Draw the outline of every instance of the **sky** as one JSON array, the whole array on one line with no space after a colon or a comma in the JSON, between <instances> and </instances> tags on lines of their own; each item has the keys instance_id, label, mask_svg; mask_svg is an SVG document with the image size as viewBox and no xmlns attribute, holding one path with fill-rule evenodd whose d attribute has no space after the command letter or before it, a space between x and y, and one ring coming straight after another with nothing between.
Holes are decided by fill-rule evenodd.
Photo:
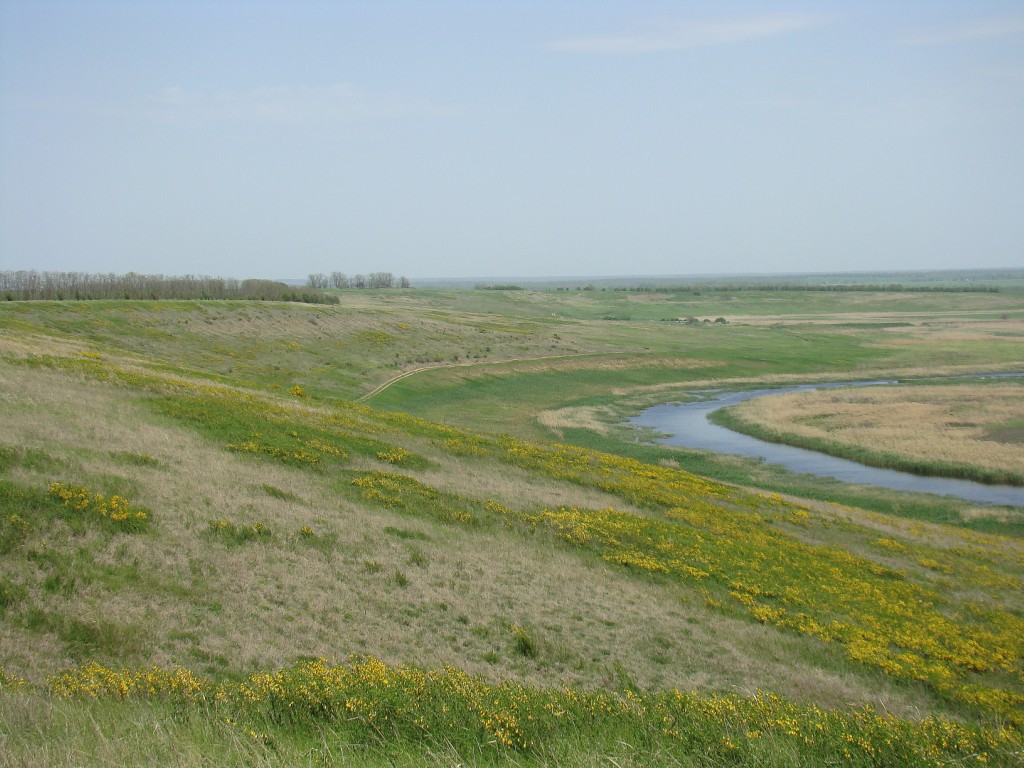
<instances>
[{"instance_id":1,"label":"sky","mask_svg":"<svg viewBox=\"0 0 1024 768\"><path fill-rule=\"evenodd\" d=\"M617 2L607 1L178 0L0 0L0 269L303 279L309 273L388 271L413 278L746 274L1024 267L1024 3L1014 0Z\"/></svg>"}]
</instances>

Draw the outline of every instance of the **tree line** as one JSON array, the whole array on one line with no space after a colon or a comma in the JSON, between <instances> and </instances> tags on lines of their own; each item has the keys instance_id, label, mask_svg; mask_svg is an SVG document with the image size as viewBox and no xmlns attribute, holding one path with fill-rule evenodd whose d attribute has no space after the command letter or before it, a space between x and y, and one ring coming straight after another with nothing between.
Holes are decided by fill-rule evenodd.
<instances>
[{"instance_id":1,"label":"tree line","mask_svg":"<svg viewBox=\"0 0 1024 768\"><path fill-rule=\"evenodd\" d=\"M41 272L33 270L0 271L0 295L5 301L28 300L161 300L215 300L220 299L282 301L328 304L338 303L338 298L311 287L290 286L282 282L262 279L242 279L189 275L180 276L144 275L131 272L123 275L76 272Z\"/></svg>"},{"instance_id":2,"label":"tree line","mask_svg":"<svg viewBox=\"0 0 1024 768\"><path fill-rule=\"evenodd\" d=\"M316 289L339 288L375 289L380 288L411 288L409 279L403 276L396 278L391 272L374 272L367 274L357 274L350 277L344 273L335 271L329 274L323 273L313 273L308 275L307 286Z\"/></svg>"}]
</instances>

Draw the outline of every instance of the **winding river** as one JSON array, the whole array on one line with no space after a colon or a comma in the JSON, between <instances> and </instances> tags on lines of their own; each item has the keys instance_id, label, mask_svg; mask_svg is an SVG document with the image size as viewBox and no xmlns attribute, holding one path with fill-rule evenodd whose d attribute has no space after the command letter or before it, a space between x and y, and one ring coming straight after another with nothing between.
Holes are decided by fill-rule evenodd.
<instances>
[{"instance_id":1,"label":"winding river","mask_svg":"<svg viewBox=\"0 0 1024 768\"><path fill-rule=\"evenodd\" d=\"M828 388L899 383L891 380L881 381L814 384L772 389L761 389L736 392L702 392L708 399L685 403L659 405L649 408L630 420L633 425L650 428L666 436L658 437L659 442L680 447L763 459L770 463L780 465L791 471L830 477L846 482L902 490L952 496L982 504L1024 506L1024 487L989 485L965 480L922 476L900 471L873 467L811 450L765 441L736 432L709 422L707 417L712 411L763 395Z\"/></svg>"}]
</instances>

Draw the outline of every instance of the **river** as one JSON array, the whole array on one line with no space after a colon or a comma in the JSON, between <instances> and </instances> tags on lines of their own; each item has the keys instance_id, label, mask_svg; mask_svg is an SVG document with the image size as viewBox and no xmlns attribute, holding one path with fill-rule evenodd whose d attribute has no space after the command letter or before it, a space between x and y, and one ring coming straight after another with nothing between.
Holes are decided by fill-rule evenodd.
<instances>
[{"instance_id":1,"label":"river","mask_svg":"<svg viewBox=\"0 0 1024 768\"><path fill-rule=\"evenodd\" d=\"M843 386L865 386L899 383L888 379L884 381L813 384L773 389L761 389L736 392L701 392L707 399L684 403L663 404L649 408L630 420L633 425L651 428L664 436L658 438L659 442L680 447L763 459L769 463L783 466L790 471L834 478L845 482L883 487L891 489L951 496L986 505L1024 506L1024 487L989 485L965 480L923 476L895 470L877 468L810 450L765 441L736 432L709 422L707 417L712 411L760 396Z\"/></svg>"}]
</instances>

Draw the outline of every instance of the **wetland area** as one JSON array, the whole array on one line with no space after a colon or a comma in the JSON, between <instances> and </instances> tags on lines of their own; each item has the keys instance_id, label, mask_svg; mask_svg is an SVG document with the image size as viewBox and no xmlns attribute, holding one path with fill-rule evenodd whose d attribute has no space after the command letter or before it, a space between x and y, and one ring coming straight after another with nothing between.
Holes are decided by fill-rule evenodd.
<instances>
[{"instance_id":1,"label":"wetland area","mask_svg":"<svg viewBox=\"0 0 1024 768\"><path fill-rule=\"evenodd\" d=\"M793 472L833 478L849 483L877 486L902 491L908 491L955 497L982 504L1024 506L1024 488L1008 485L988 484L955 478L923 475L868 465L822 452L762 439L727 428L708 420L712 413L756 398L795 392L804 392L845 387L863 387L895 384L894 379L862 382L836 382L767 389L762 388L740 391L695 393L701 398L689 402L667 403L648 408L630 420L631 425L655 431L659 442L673 446L760 459ZM1003 376L1020 376L1024 374L999 374Z\"/></svg>"}]
</instances>

